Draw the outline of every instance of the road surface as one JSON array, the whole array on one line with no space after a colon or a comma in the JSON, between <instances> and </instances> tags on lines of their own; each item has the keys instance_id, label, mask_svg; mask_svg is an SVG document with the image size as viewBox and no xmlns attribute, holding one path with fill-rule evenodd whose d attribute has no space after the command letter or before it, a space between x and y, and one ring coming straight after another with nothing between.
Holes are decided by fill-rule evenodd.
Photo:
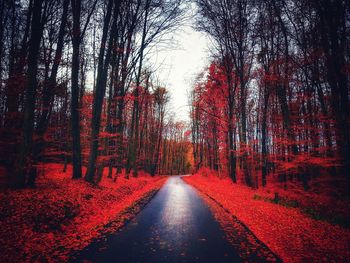
<instances>
[{"instance_id":1,"label":"road surface","mask_svg":"<svg viewBox=\"0 0 350 263\"><path fill-rule=\"evenodd\" d=\"M139 262L155 263L160 262L208 262L212 263L237 262L241 262L240 258L224 237L224 233L206 205L194 188L185 183L179 176L169 178L169 179L156 195L134 219L119 231L109 237L103 242L97 242L93 243L80 253L74 262L130 262L134 263Z\"/></svg>"}]
</instances>

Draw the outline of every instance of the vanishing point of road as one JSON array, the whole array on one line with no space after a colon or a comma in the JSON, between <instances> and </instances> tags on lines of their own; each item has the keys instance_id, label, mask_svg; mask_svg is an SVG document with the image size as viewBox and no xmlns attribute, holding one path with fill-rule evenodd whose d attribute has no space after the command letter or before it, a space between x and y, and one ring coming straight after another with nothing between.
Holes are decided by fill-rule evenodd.
<instances>
[{"instance_id":1,"label":"vanishing point of road","mask_svg":"<svg viewBox=\"0 0 350 263\"><path fill-rule=\"evenodd\" d=\"M183 262L218 263L231 262L241 262L237 253L225 238L225 235L223 231L215 220L208 207L198 194L194 188L184 182L179 175L168 179L166 183L155 196L135 218L127 224L120 230L108 237L106 241L94 242L79 254L73 262L114 262L147 263L170 262L178 263Z\"/></svg>"}]
</instances>

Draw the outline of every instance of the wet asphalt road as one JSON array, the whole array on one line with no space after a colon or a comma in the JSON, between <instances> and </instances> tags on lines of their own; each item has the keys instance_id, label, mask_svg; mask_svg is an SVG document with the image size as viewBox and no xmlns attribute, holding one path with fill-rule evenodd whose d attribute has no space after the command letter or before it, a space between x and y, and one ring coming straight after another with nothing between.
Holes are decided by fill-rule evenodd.
<instances>
[{"instance_id":1,"label":"wet asphalt road","mask_svg":"<svg viewBox=\"0 0 350 263\"><path fill-rule=\"evenodd\" d=\"M156 195L134 219L119 231L108 237L106 241L93 243L80 253L76 260L72 262L126 262L145 262L149 263L166 262L206 262L210 263L241 262L237 254L224 237L224 233L204 202L194 189L178 177L171 177Z\"/></svg>"}]
</instances>

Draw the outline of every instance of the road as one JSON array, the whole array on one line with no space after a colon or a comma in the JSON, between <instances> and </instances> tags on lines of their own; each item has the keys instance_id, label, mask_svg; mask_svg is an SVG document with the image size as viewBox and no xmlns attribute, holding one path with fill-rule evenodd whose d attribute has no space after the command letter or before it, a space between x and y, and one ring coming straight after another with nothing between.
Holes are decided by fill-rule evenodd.
<instances>
[{"instance_id":1,"label":"road","mask_svg":"<svg viewBox=\"0 0 350 263\"><path fill-rule=\"evenodd\" d=\"M179 176L174 177L170 177L166 183L155 196L135 218L119 231L109 237L103 242L97 242L93 243L80 253L74 262L84 262L88 261L97 262L145 262L149 263L164 262L212 262L216 263L233 262L242 262L237 254L224 237L224 233L220 228L219 224L215 220L209 209L194 188L185 183Z\"/></svg>"}]
</instances>

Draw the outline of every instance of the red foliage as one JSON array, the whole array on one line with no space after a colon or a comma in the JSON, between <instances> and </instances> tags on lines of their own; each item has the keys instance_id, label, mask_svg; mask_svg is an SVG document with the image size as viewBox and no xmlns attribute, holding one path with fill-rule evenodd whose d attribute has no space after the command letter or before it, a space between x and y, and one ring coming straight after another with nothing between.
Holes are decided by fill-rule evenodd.
<instances>
[{"instance_id":1,"label":"red foliage","mask_svg":"<svg viewBox=\"0 0 350 263\"><path fill-rule=\"evenodd\" d=\"M71 167L68 167L68 173L59 172L63 169L61 164L51 164L44 167L45 171L39 180L37 189L28 189L17 191L6 191L0 193L0 213L1 217L0 240L0 245L3 249L2 256L2 262L37 261L67 261L69 254L76 250L80 250L90 243L93 239L99 237L103 232L112 231L122 226L123 220L118 224L114 224L112 229L104 228L108 223L116 219L121 212L132 205L146 194L161 187L164 182L165 178L142 175L137 178L126 179L118 178L116 182L104 177L99 186L94 186L82 180L71 180ZM124 212L122 218L129 217Z\"/></svg>"},{"instance_id":2,"label":"red foliage","mask_svg":"<svg viewBox=\"0 0 350 263\"><path fill-rule=\"evenodd\" d=\"M286 262L348 262L350 259L350 230L322 221L313 219L305 215L298 208L289 208L269 202L266 202L259 198L255 198L259 192L253 190L245 186L234 184L228 179L220 179L209 174L205 177L198 175L185 178L186 182L192 185L215 200L247 226L257 237Z\"/></svg>"}]
</instances>

